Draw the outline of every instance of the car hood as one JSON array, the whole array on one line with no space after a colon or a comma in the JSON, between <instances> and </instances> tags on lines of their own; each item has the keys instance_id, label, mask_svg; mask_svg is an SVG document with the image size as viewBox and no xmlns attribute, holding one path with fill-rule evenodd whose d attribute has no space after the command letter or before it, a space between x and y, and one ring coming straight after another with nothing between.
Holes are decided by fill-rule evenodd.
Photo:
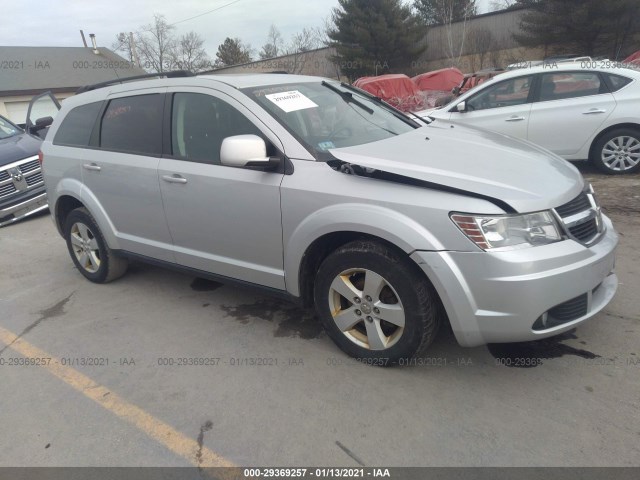
<instances>
[{"instance_id":1,"label":"car hood","mask_svg":"<svg viewBox=\"0 0 640 480\"><path fill-rule=\"evenodd\" d=\"M38 154L39 149L42 142L43 141L25 133L0 140L0 166L6 165Z\"/></svg>"},{"instance_id":2,"label":"car hood","mask_svg":"<svg viewBox=\"0 0 640 480\"><path fill-rule=\"evenodd\" d=\"M573 165L548 151L531 143L481 129L440 120L408 133L368 144L330 150L333 157L348 163L426 182L450 189L460 190L506 203L518 212L531 212L544 210L562 205L575 198L584 189L584 181L581 174Z\"/></svg>"},{"instance_id":3,"label":"car hood","mask_svg":"<svg viewBox=\"0 0 640 480\"><path fill-rule=\"evenodd\" d=\"M419 118L425 118L432 115L435 112L441 111L443 109L441 108L430 108L428 109L422 110L420 111L412 112L412 116L413 115Z\"/></svg>"}]
</instances>

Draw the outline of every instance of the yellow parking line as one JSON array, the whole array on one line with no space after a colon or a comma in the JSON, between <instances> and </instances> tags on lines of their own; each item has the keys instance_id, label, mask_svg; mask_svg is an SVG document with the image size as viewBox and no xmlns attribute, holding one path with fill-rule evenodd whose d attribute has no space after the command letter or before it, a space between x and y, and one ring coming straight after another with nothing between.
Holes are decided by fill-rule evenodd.
<instances>
[{"instance_id":1,"label":"yellow parking line","mask_svg":"<svg viewBox=\"0 0 640 480\"><path fill-rule=\"evenodd\" d=\"M200 445L194 440L179 432L135 405L130 403L109 389L95 382L90 378L72 368L62 365L58 359L23 340L11 332L0 327L0 341L27 358L51 358L51 362L41 367L101 406L137 428L153 439L167 447L168 449L199 467L236 467L233 463L209 449Z\"/></svg>"}]
</instances>

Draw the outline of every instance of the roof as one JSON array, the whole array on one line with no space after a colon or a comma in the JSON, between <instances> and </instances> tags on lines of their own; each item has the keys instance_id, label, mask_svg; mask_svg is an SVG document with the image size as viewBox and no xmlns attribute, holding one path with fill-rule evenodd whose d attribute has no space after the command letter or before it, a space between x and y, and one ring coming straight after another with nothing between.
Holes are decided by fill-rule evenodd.
<instances>
[{"instance_id":1,"label":"roof","mask_svg":"<svg viewBox=\"0 0 640 480\"><path fill-rule=\"evenodd\" d=\"M59 91L74 90L84 85L97 83L117 78L143 74L147 72L106 48L98 48L98 54L94 54L92 48L80 47L26 47L0 46L0 58L6 63L0 71L0 95L4 96L13 95L30 95L48 90Z\"/></svg>"},{"instance_id":2,"label":"roof","mask_svg":"<svg viewBox=\"0 0 640 480\"><path fill-rule=\"evenodd\" d=\"M635 78L640 78L639 71L628 68L615 67L616 62L605 60L597 61L593 61L577 62L568 62L544 64L539 66L534 66L526 68L515 69L501 72L490 80L491 82L504 80L529 74L552 73L567 71L596 71L608 73L617 73L622 75L631 76Z\"/></svg>"},{"instance_id":3,"label":"roof","mask_svg":"<svg viewBox=\"0 0 640 480\"><path fill-rule=\"evenodd\" d=\"M195 78L202 78L214 80L221 82L238 89L251 87L277 85L284 84L318 82L322 80L329 80L322 77L291 74L269 73L252 73L248 74L200 74Z\"/></svg>"}]
</instances>

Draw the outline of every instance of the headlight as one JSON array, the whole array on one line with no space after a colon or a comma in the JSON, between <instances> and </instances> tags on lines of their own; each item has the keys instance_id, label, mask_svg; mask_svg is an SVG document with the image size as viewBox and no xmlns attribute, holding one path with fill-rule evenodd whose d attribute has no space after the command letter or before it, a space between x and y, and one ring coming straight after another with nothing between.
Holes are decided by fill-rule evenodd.
<instances>
[{"instance_id":1,"label":"headlight","mask_svg":"<svg viewBox=\"0 0 640 480\"><path fill-rule=\"evenodd\" d=\"M456 213L451 214L451 218L464 234L477 245L484 250L520 248L548 244L562 240L562 235L555 219L551 212L544 211L536 213L521 215L488 216Z\"/></svg>"}]
</instances>

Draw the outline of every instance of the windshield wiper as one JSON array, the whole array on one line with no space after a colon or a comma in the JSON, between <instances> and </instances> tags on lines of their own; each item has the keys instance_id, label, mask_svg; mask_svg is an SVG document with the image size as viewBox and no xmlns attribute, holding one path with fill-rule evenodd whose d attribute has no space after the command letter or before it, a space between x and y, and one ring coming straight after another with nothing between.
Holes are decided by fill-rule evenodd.
<instances>
[{"instance_id":1,"label":"windshield wiper","mask_svg":"<svg viewBox=\"0 0 640 480\"><path fill-rule=\"evenodd\" d=\"M404 122L415 128L422 126L411 118L402 112L398 110L394 107L390 105L382 99L364 90L358 88L346 83L341 82L341 86L344 88L365 96L376 102L389 111L395 116Z\"/></svg>"},{"instance_id":2,"label":"windshield wiper","mask_svg":"<svg viewBox=\"0 0 640 480\"><path fill-rule=\"evenodd\" d=\"M342 97L345 102L355 104L363 110L370 114L374 114L374 110L368 107L353 97L352 93L343 91L339 89L333 85L325 81L322 81L321 84L326 87L338 94Z\"/></svg>"}]
</instances>

